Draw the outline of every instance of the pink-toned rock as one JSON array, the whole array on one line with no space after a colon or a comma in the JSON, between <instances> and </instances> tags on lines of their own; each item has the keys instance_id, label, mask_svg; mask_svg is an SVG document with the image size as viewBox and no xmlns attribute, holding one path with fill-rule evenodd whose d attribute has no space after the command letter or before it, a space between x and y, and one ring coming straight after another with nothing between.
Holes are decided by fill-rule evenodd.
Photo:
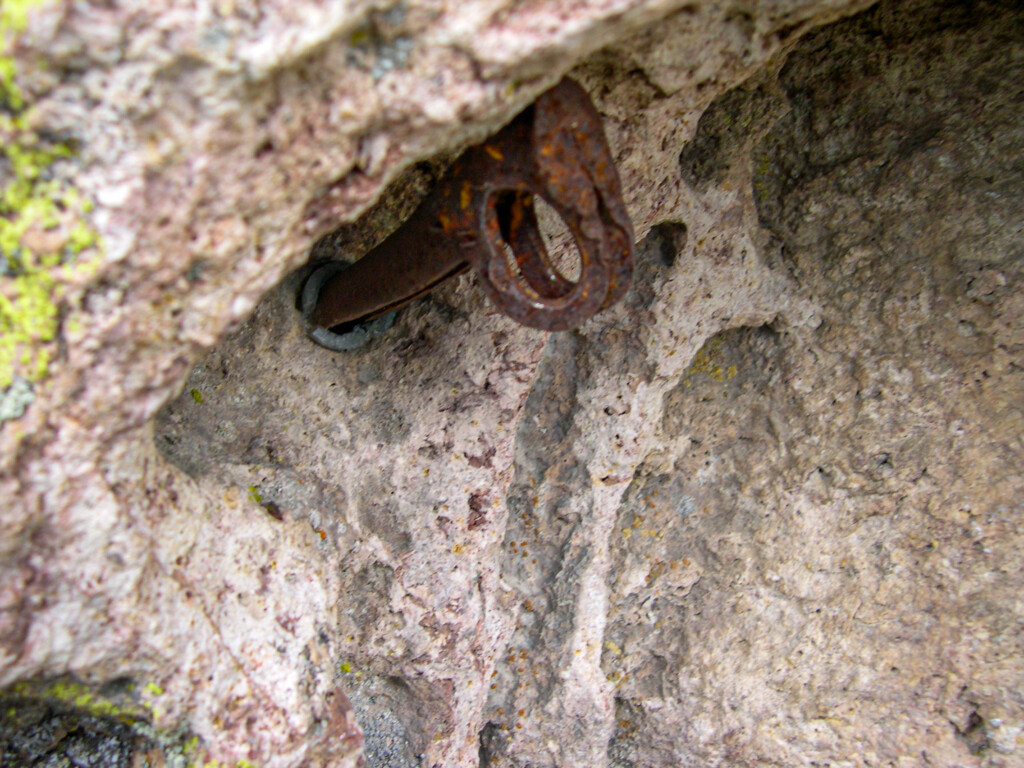
<instances>
[{"instance_id":1,"label":"pink-toned rock","mask_svg":"<svg viewBox=\"0 0 1024 768\"><path fill-rule=\"evenodd\" d=\"M40 126L76 137L79 153L65 170L97 204L91 220L107 244L102 269L66 301L62 354L23 417L2 424L0 683L68 675L94 687L129 678L160 734L183 728L201 739L193 759L272 766L355 766L364 738L370 764L393 766L1015 765L1021 758L1021 539L1022 367L1020 124L1021 14L994 6L976 14L953 4L889 4L805 36L864 2L682 3L630 2L151 5L138 9L59 2L37 8L15 53ZM570 69L602 110L641 245L634 290L624 302L571 333L550 335L518 327L493 310L468 276L407 309L387 337L345 356L307 341L293 303L309 253L358 256L399 222L452 153L494 130Z\"/></svg>"}]
</instances>

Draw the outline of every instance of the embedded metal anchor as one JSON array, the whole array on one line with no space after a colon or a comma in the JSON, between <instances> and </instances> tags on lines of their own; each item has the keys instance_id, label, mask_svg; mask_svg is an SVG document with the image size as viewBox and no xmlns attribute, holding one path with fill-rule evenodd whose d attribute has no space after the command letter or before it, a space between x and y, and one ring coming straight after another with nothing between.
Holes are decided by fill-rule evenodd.
<instances>
[{"instance_id":1,"label":"embedded metal anchor","mask_svg":"<svg viewBox=\"0 0 1024 768\"><path fill-rule=\"evenodd\" d=\"M489 140L464 152L434 191L398 230L347 269L331 262L312 273L302 293L303 315L312 338L327 347L341 348L332 327L354 323L362 329L473 266L489 298L508 316L529 327L552 331L571 329L621 298L628 290L632 275L633 234L614 162L604 135L599 114L583 89L573 81L565 78ZM551 262L539 230L534 204L535 197L543 198L566 223L575 240L580 258L579 278L571 282Z\"/></svg>"}]
</instances>

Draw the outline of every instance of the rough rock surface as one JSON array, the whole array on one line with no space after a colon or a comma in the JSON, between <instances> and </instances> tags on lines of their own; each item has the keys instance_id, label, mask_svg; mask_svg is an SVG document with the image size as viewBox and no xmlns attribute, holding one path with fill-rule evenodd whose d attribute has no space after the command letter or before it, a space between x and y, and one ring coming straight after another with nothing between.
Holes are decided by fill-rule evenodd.
<instances>
[{"instance_id":1,"label":"rough rock surface","mask_svg":"<svg viewBox=\"0 0 1024 768\"><path fill-rule=\"evenodd\" d=\"M352 697L372 765L1013 766L1024 760L1024 621L1021 516L1024 416L1024 231L1024 15L1010 4L889 3L799 38L810 27L856 9L852 3L486 3L329 6L219 3L204 7L44 5L19 50L22 61L44 51L54 66L27 74L45 120L80 137L77 179L95 199L109 263L66 311L63 358L22 419L3 424L3 561L0 682L67 674L93 685L130 678L159 730L183 727L201 737L203 758L272 766L354 764L362 738L345 696ZM312 243L337 220L354 220L405 169L369 216L318 243L317 255L362 253L411 209L449 153L501 123L570 66L603 112L641 244L634 290L624 303L571 333L549 335L517 327L491 309L468 277L404 311L388 336L347 356L327 352L304 339L293 301ZM245 319L190 372L194 360Z\"/></svg>"},{"instance_id":2,"label":"rough rock surface","mask_svg":"<svg viewBox=\"0 0 1024 768\"><path fill-rule=\"evenodd\" d=\"M4 696L0 700L4 713L0 718L0 765L24 768L37 765L100 768L138 768L163 764L163 754L159 747L140 733L135 724L120 717L84 713L81 708L55 701L44 701L31 697Z\"/></svg>"}]
</instances>

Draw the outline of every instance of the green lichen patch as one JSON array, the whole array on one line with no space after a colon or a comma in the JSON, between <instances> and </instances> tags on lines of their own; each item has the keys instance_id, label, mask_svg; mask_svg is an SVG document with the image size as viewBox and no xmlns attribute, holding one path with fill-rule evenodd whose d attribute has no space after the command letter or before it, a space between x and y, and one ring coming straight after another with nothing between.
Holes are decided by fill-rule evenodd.
<instances>
[{"instance_id":1,"label":"green lichen patch","mask_svg":"<svg viewBox=\"0 0 1024 768\"><path fill-rule=\"evenodd\" d=\"M44 683L26 681L15 684L4 695L63 704L96 717L114 718L127 723L145 719L145 713L143 709L133 704L123 696L105 697L83 684L66 679Z\"/></svg>"},{"instance_id":2,"label":"green lichen patch","mask_svg":"<svg viewBox=\"0 0 1024 768\"><path fill-rule=\"evenodd\" d=\"M0 764L5 766L74 765L99 765L117 768L139 765L165 764L158 746L130 722L117 717L96 714L53 700L0 696Z\"/></svg>"},{"instance_id":3,"label":"green lichen patch","mask_svg":"<svg viewBox=\"0 0 1024 768\"><path fill-rule=\"evenodd\" d=\"M29 9L42 4L46 0L5 0L0 5L0 105L10 110L19 111L24 107L22 95L15 82L16 68L13 58L7 54L12 38L27 27L28 13Z\"/></svg>"},{"instance_id":4,"label":"green lichen patch","mask_svg":"<svg viewBox=\"0 0 1024 768\"><path fill-rule=\"evenodd\" d=\"M125 680L113 682L96 689L66 677L56 680L30 680L17 683L0 693L0 765L72 765L68 761L72 755L83 764L108 766L163 765L185 768L260 768L255 763L242 759L229 763L208 760L207 750L198 737L184 729L166 731L153 726L156 704L166 691L153 681L143 684Z\"/></svg>"},{"instance_id":5,"label":"green lichen patch","mask_svg":"<svg viewBox=\"0 0 1024 768\"><path fill-rule=\"evenodd\" d=\"M16 83L17 67L11 52L14 39L25 28L31 7L41 5L45 0L5 0L0 7L0 390L8 390L16 380L30 385L46 378L54 351L63 286L75 270L89 264L84 252L99 249L99 238L86 219L92 206L71 183L55 174L56 164L74 154L68 145L41 137L31 126L31 106ZM24 409L19 409L4 411L5 418L17 418Z\"/></svg>"},{"instance_id":6,"label":"green lichen patch","mask_svg":"<svg viewBox=\"0 0 1024 768\"><path fill-rule=\"evenodd\" d=\"M737 366L733 364L724 365L720 358L724 342L721 336L716 336L707 341L703 347L698 351L685 373L682 384L687 387L691 386L694 375L704 375L718 382L725 382L737 376L738 372Z\"/></svg>"}]
</instances>

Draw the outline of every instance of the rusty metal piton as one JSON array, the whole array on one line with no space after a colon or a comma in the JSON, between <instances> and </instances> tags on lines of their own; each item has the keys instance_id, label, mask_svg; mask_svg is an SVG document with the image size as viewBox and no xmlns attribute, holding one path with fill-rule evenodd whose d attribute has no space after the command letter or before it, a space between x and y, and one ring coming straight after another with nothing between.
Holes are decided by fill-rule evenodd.
<instances>
[{"instance_id":1,"label":"rusty metal piton","mask_svg":"<svg viewBox=\"0 0 1024 768\"><path fill-rule=\"evenodd\" d=\"M314 272L304 289L303 312L310 335L322 345L333 327L377 320L472 266L491 301L510 317L527 326L550 331L571 329L621 298L631 285L634 232L622 198L622 189L597 110L584 90L567 77L542 95L495 136L461 154L443 180L400 228L347 269L331 262ZM580 260L578 279L571 280L562 275L550 259L538 226L535 198L545 200L565 222L575 240Z\"/></svg>"}]
</instances>

